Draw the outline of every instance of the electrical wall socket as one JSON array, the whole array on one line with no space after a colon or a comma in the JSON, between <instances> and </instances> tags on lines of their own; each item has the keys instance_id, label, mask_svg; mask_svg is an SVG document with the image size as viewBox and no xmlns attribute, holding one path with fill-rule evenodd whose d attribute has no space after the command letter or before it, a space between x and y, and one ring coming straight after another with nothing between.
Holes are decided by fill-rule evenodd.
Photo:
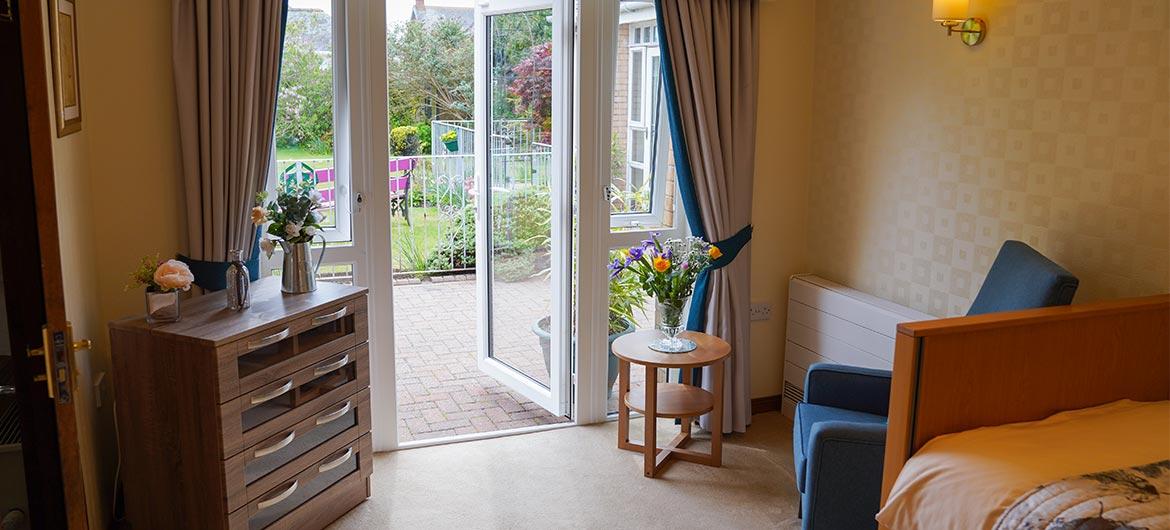
<instances>
[{"instance_id":1,"label":"electrical wall socket","mask_svg":"<svg viewBox=\"0 0 1170 530\"><path fill-rule=\"evenodd\" d=\"M752 303L750 307L750 320L753 321L770 320L773 308L772 303Z\"/></svg>"}]
</instances>

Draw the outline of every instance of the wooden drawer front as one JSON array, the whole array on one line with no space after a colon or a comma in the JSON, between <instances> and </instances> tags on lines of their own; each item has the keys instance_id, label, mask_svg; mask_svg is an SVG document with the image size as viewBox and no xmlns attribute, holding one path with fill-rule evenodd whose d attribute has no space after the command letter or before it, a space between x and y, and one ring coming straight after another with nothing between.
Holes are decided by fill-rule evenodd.
<instances>
[{"instance_id":1,"label":"wooden drawer front","mask_svg":"<svg viewBox=\"0 0 1170 530\"><path fill-rule=\"evenodd\" d=\"M345 398L329 406L321 413L303 420L287 430L261 442L228 459L224 464L228 510L233 511L274 487L288 480L299 471L313 462L325 457L370 431L370 390L366 389Z\"/></svg>"},{"instance_id":2,"label":"wooden drawer front","mask_svg":"<svg viewBox=\"0 0 1170 530\"><path fill-rule=\"evenodd\" d=\"M223 443L223 455L225 459L281 433L287 433L288 429L307 418L320 414L332 404L369 386L369 373L368 344L362 343L355 348L328 358L224 404L220 406Z\"/></svg>"},{"instance_id":3,"label":"wooden drawer front","mask_svg":"<svg viewBox=\"0 0 1170 530\"><path fill-rule=\"evenodd\" d=\"M356 503L341 504L336 498L341 491L353 492L356 480L365 481L372 473L372 437L368 434L316 462L287 481L280 484L231 514L229 518L229 527L233 530L259 530L267 528L321 528L345 511L339 511L326 521L320 512L325 504L338 504L337 508L351 509Z\"/></svg>"},{"instance_id":4,"label":"wooden drawer front","mask_svg":"<svg viewBox=\"0 0 1170 530\"><path fill-rule=\"evenodd\" d=\"M365 296L322 307L310 314L291 321L263 329L220 350L219 377L221 403L253 391L277 379L288 375L368 340L367 304Z\"/></svg>"}]
</instances>

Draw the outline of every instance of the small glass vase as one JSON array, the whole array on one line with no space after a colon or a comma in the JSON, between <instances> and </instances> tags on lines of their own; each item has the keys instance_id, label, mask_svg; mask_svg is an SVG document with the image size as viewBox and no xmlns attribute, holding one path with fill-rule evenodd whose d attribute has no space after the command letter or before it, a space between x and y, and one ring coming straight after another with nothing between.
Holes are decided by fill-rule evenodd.
<instances>
[{"instance_id":1,"label":"small glass vase","mask_svg":"<svg viewBox=\"0 0 1170 530\"><path fill-rule=\"evenodd\" d=\"M228 266L225 276L226 305L229 310L236 311L242 311L250 306L250 279L248 270L241 250L229 250L227 257Z\"/></svg>"},{"instance_id":2,"label":"small glass vase","mask_svg":"<svg viewBox=\"0 0 1170 530\"><path fill-rule=\"evenodd\" d=\"M145 298L147 313L147 322L151 324L175 322L180 321L180 304L179 291L175 290L164 292L147 290L145 293Z\"/></svg>"},{"instance_id":3,"label":"small glass vase","mask_svg":"<svg viewBox=\"0 0 1170 530\"><path fill-rule=\"evenodd\" d=\"M657 318L658 318L657 328L664 334L663 338L651 342L649 346L653 350L665 353L682 353L691 351L697 348L696 342L679 336L685 329L684 312L690 296L673 299L656 299Z\"/></svg>"}]
</instances>

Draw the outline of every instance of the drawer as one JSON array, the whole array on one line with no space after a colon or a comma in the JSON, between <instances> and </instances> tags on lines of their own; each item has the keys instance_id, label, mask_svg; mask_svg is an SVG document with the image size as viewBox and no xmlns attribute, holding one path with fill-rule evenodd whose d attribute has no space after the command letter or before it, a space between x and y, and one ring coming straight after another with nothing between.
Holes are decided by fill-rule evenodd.
<instances>
[{"instance_id":1,"label":"drawer","mask_svg":"<svg viewBox=\"0 0 1170 530\"><path fill-rule=\"evenodd\" d=\"M229 527L233 530L259 530L267 528L322 528L368 496L367 480L372 471L372 447L371 436L367 434L333 453L315 462L292 478L280 484L231 514L229 518Z\"/></svg>"},{"instance_id":2,"label":"drawer","mask_svg":"<svg viewBox=\"0 0 1170 530\"><path fill-rule=\"evenodd\" d=\"M242 451L224 462L228 510L233 511L274 487L290 479L299 471L315 461L335 452L370 431L370 392L368 388L331 404L318 414L308 417L284 431Z\"/></svg>"},{"instance_id":3,"label":"drawer","mask_svg":"<svg viewBox=\"0 0 1170 530\"><path fill-rule=\"evenodd\" d=\"M220 409L224 460L248 447L252 447L281 433L287 433L288 429L307 418L320 414L332 404L369 386L369 346L363 343L352 349L325 359L221 405Z\"/></svg>"},{"instance_id":4,"label":"drawer","mask_svg":"<svg viewBox=\"0 0 1170 530\"><path fill-rule=\"evenodd\" d=\"M225 346L218 351L219 398L222 403L255 390L277 379L319 362L368 340L367 304L365 296L326 306L289 322L259 330L249 336Z\"/></svg>"}]
</instances>

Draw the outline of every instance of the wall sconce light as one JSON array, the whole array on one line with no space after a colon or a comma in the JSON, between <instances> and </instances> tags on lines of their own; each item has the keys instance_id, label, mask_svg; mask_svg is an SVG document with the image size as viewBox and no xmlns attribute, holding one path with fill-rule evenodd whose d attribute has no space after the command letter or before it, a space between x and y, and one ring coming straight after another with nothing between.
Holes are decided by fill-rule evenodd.
<instances>
[{"instance_id":1,"label":"wall sconce light","mask_svg":"<svg viewBox=\"0 0 1170 530\"><path fill-rule=\"evenodd\" d=\"M968 18L969 0L933 0L932 19L946 28L948 37L954 33L958 33L963 43L969 46L975 46L983 41L986 30L986 23L982 18Z\"/></svg>"}]
</instances>

